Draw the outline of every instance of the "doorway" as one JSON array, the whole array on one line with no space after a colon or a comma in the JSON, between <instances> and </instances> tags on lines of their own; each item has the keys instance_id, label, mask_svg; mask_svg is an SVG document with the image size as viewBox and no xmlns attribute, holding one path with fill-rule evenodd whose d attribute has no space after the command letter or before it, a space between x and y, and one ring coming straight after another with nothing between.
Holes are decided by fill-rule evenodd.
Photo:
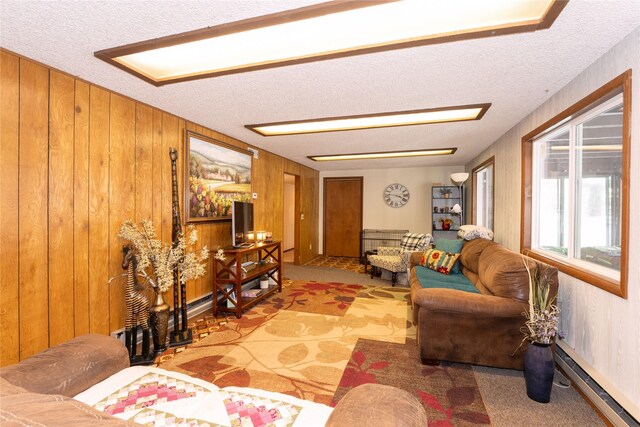
<instances>
[{"instance_id":1,"label":"doorway","mask_svg":"<svg viewBox=\"0 0 640 427\"><path fill-rule=\"evenodd\" d=\"M300 176L284 173L284 193L283 197L284 209L284 215L283 252L283 261L292 263L299 264L299 241L300 219Z\"/></svg>"},{"instance_id":2,"label":"doorway","mask_svg":"<svg viewBox=\"0 0 640 427\"><path fill-rule=\"evenodd\" d=\"M333 178L324 178L324 193L323 197L324 203L324 256L355 257L360 257L360 233L362 228L363 214L363 177L335 177Z\"/></svg>"}]
</instances>

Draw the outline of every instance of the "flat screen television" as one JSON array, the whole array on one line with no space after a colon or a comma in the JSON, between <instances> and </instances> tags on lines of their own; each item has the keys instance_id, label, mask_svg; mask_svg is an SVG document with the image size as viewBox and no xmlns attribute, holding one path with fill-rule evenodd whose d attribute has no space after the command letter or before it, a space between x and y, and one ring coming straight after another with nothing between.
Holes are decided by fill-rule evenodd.
<instances>
[{"instance_id":1,"label":"flat screen television","mask_svg":"<svg viewBox=\"0 0 640 427\"><path fill-rule=\"evenodd\" d=\"M247 240L248 232L253 230L254 225L253 212L253 204L248 202L232 201L232 243L234 247L248 247L253 244Z\"/></svg>"}]
</instances>

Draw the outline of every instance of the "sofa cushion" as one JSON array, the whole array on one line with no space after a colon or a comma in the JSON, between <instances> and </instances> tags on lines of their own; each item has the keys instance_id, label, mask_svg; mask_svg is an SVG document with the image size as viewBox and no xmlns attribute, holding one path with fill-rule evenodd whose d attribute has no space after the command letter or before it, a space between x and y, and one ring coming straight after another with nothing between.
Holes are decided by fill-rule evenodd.
<instances>
[{"instance_id":1,"label":"sofa cushion","mask_svg":"<svg viewBox=\"0 0 640 427\"><path fill-rule=\"evenodd\" d=\"M490 246L496 245L498 244L493 241L481 239L475 239L477 240L465 241L461 250L460 263L468 269L475 273L479 273L479 258L484 249Z\"/></svg>"},{"instance_id":2,"label":"sofa cushion","mask_svg":"<svg viewBox=\"0 0 640 427\"><path fill-rule=\"evenodd\" d=\"M77 337L48 349L26 359L17 364L0 368L0 376L14 385L35 393L60 394L71 397L90 387L94 384L129 366L129 357L125 346L118 340L109 336L94 334L88 334Z\"/></svg>"},{"instance_id":3,"label":"sofa cushion","mask_svg":"<svg viewBox=\"0 0 640 427\"><path fill-rule=\"evenodd\" d=\"M527 261L530 268L535 268L535 262L529 258L521 256L520 254L507 249L499 245L493 245L485 249L481 254L479 260L479 274L482 282L493 294L497 296L515 299L520 301L527 302L529 293L529 285L528 274L523 259Z\"/></svg>"},{"instance_id":4,"label":"sofa cushion","mask_svg":"<svg viewBox=\"0 0 640 427\"><path fill-rule=\"evenodd\" d=\"M441 239L436 242L436 247L435 249L447 252L460 254L464 241L459 239L453 240ZM459 264L458 260L451 269L451 273L460 273Z\"/></svg>"},{"instance_id":5,"label":"sofa cushion","mask_svg":"<svg viewBox=\"0 0 640 427\"><path fill-rule=\"evenodd\" d=\"M459 290L474 293L480 293L466 277L462 274L456 274L444 275L430 269L416 265L415 270L416 276L422 288L439 288Z\"/></svg>"},{"instance_id":6,"label":"sofa cushion","mask_svg":"<svg viewBox=\"0 0 640 427\"><path fill-rule=\"evenodd\" d=\"M2 425L13 426L51 426L80 427L100 425L119 426L139 426L136 424L122 420L95 409L81 402L65 396L34 393L23 393L3 396L0 412L0 420Z\"/></svg>"},{"instance_id":7,"label":"sofa cushion","mask_svg":"<svg viewBox=\"0 0 640 427\"><path fill-rule=\"evenodd\" d=\"M28 390L10 383L9 381L0 376L0 396L12 395L15 394L28 393Z\"/></svg>"},{"instance_id":8,"label":"sofa cushion","mask_svg":"<svg viewBox=\"0 0 640 427\"><path fill-rule=\"evenodd\" d=\"M457 261L459 254L455 253L447 252L435 249L428 249L423 254L420 264L421 266L429 268L442 274L449 275L452 271L453 267Z\"/></svg>"}]
</instances>

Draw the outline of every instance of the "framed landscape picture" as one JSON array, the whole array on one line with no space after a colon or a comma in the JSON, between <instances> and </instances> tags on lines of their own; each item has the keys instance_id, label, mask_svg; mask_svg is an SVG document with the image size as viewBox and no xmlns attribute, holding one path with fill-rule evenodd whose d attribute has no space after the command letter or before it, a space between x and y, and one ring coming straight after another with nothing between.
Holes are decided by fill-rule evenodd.
<instances>
[{"instance_id":1,"label":"framed landscape picture","mask_svg":"<svg viewBox=\"0 0 640 427\"><path fill-rule=\"evenodd\" d=\"M231 219L232 204L233 200L251 202L251 179L252 153L199 134L186 130L185 169L185 217L187 222L195 222L225 220Z\"/></svg>"}]
</instances>

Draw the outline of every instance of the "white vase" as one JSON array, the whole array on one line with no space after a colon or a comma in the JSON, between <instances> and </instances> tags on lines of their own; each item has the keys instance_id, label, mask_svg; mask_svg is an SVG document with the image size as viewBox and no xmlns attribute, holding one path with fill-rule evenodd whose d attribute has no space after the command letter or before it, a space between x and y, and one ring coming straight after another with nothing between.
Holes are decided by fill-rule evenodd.
<instances>
[{"instance_id":1,"label":"white vase","mask_svg":"<svg viewBox=\"0 0 640 427\"><path fill-rule=\"evenodd\" d=\"M269 279L266 279L262 280L261 278L260 283L260 288L263 289L268 289L269 285Z\"/></svg>"}]
</instances>

